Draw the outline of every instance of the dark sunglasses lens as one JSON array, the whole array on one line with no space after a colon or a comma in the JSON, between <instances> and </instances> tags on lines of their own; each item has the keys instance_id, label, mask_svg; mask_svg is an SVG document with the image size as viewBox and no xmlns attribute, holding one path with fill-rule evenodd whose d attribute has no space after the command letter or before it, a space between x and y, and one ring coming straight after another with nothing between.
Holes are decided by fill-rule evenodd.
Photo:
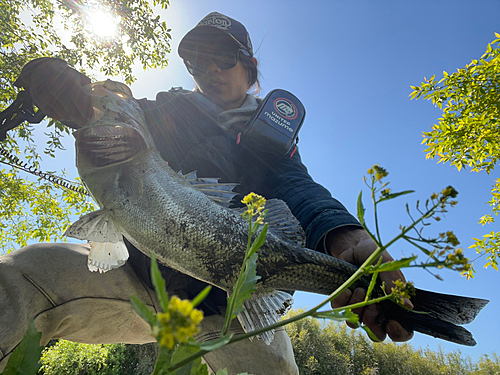
<instances>
[{"instance_id":1,"label":"dark sunglasses lens","mask_svg":"<svg viewBox=\"0 0 500 375\"><path fill-rule=\"evenodd\" d=\"M197 76L203 74L205 70L202 70L202 67L193 63L189 60L184 60L184 63L189 73L193 76Z\"/></svg>"},{"instance_id":2,"label":"dark sunglasses lens","mask_svg":"<svg viewBox=\"0 0 500 375\"><path fill-rule=\"evenodd\" d=\"M214 61L219 68L225 70L233 68L237 64L238 58L238 51L233 51L229 52L222 52L218 54L218 55L214 57Z\"/></svg>"},{"instance_id":3,"label":"dark sunglasses lens","mask_svg":"<svg viewBox=\"0 0 500 375\"><path fill-rule=\"evenodd\" d=\"M201 53L197 54L190 58L184 60L185 65L191 75L196 76L203 74L213 61L219 68L223 70L227 70L235 67L238 61L239 54L240 50L221 50L211 54L205 55Z\"/></svg>"}]
</instances>

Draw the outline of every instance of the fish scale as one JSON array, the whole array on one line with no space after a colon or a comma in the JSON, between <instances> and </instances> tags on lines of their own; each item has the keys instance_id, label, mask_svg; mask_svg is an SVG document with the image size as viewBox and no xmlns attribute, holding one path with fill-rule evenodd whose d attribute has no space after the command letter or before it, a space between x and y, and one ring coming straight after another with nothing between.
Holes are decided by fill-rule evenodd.
<instances>
[{"instance_id":1,"label":"fish scale","mask_svg":"<svg viewBox=\"0 0 500 375\"><path fill-rule=\"evenodd\" d=\"M94 100L95 116L87 126L75 132L78 171L86 186L100 206L100 210L82 217L66 231L68 236L91 241L89 269L104 272L124 264L128 256L122 241L124 237L148 257L154 252L158 260L165 265L231 293L238 276L244 259L248 236L248 224L238 210L225 208L233 196L231 184L218 184L216 179L200 179L193 173L181 175L173 171L161 157L147 128L142 111L126 85L109 81L86 86ZM270 210L270 224L266 239L258 254L257 273L261 278L251 299L243 304L246 310L238 316L246 332L276 323L292 304L292 297L281 290L296 290L329 295L345 282L358 269L353 265L333 257L303 247L303 230L284 202L270 199L265 206ZM410 312L388 300L379 305L379 321L384 327L391 319L398 320L410 333L414 330L436 337L465 345L476 345L472 335L460 325L470 323L488 302L481 299L444 295L418 290L412 301L415 311L422 311L426 314ZM367 287L369 279L365 276L350 288ZM268 345L274 336L272 331L260 336ZM381 292L377 286L375 292Z\"/></svg>"}]
</instances>

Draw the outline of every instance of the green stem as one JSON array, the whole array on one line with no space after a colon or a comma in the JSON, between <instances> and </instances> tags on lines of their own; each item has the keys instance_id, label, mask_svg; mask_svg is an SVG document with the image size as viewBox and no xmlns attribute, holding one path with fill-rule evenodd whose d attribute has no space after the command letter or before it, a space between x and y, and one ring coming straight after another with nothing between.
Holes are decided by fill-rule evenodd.
<instances>
[{"instance_id":1,"label":"green stem","mask_svg":"<svg viewBox=\"0 0 500 375\"><path fill-rule=\"evenodd\" d=\"M248 221L249 223L249 234L247 242L247 246L244 259L243 264L240 270L240 273L235 286L233 290L233 296L238 294L244 281L243 276L246 269L246 265L248 258L248 253L250 249L251 245L251 239L253 234L252 227L251 216ZM235 299L233 297L230 304L227 309L226 313L223 327L221 333L222 336L226 334L229 330L232 319L232 317L234 310Z\"/></svg>"},{"instance_id":2,"label":"green stem","mask_svg":"<svg viewBox=\"0 0 500 375\"><path fill-rule=\"evenodd\" d=\"M371 196L372 198L374 210L374 217L375 227L377 239L376 243L380 246L382 240L380 235L378 221L377 201L375 196L376 190L374 186L375 182L374 178L372 178L372 184L371 188L372 192Z\"/></svg>"}]
</instances>

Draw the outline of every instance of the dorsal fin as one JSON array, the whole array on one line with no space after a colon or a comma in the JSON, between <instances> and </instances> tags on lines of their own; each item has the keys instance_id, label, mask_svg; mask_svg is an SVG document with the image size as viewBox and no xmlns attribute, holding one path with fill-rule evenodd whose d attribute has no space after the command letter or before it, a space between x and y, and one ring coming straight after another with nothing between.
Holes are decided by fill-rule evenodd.
<instances>
[{"instance_id":1,"label":"dorsal fin","mask_svg":"<svg viewBox=\"0 0 500 375\"><path fill-rule=\"evenodd\" d=\"M235 183L219 183L219 178L199 178L196 171L193 171L184 175L181 170L180 172L179 170L178 175L183 178L195 189L204 193L209 198L213 201L225 207L229 206L231 199L237 194L232 191L237 184Z\"/></svg>"},{"instance_id":2,"label":"dorsal fin","mask_svg":"<svg viewBox=\"0 0 500 375\"><path fill-rule=\"evenodd\" d=\"M299 222L290 210L287 204L283 201L279 199L270 199L266 201L265 209L269 211L268 212L264 220L269 224L269 229L277 236L284 240L298 245L305 248L306 242L306 237L304 231ZM241 213L245 212L248 208L244 207L245 208L236 208L236 210Z\"/></svg>"}]
</instances>

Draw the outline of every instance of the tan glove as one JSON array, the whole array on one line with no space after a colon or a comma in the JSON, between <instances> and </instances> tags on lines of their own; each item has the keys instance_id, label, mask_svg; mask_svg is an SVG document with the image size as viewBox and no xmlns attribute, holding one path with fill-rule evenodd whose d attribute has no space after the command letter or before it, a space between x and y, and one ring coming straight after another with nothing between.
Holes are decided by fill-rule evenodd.
<instances>
[{"instance_id":1,"label":"tan glove","mask_svg":"<svg viewBox=\"0 0 500 375\"><path fill-rule=\"evenodd\" d=\"M42 110L46 115L56 120L64 122L68 126L76 128L82 127L92 118L93 112L91 97L83 91L83 86L92 83L88 77L72 68L62 59L45 57L32 60L24 66L20 75L14 84L16 87L23 88L30 93L31 97L38 108Z\"/></svg>"}]
</instances>

